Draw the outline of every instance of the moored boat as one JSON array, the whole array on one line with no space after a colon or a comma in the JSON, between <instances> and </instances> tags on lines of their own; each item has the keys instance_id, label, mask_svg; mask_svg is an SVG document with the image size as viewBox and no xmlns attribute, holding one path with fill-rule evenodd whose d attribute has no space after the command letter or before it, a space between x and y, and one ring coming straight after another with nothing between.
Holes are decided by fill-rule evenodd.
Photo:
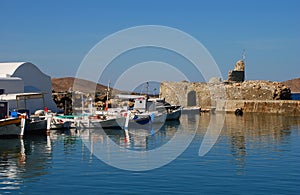
<instances>
[{"instance_id":1,"label":"moored boat","mask_svg":"<svg viewBox=\"0 0 300 195\"><path fill-rule=\"evenodd\" d=\"M0 137L23 136L22 135L24 134L25 116L22 115L21 117L15 116L9 116L9 103L6 101L1 101L0 104Z\"/></svg>"},{"instance_id":2,"label":"moored boat","mask_svg":"<svg viewBox=\"0 0 300 195\"><path fill-rule=\"evenodd\" d=\"M15 110L10 113L14 116L12 117L17 117L21 115L26 115L26 119L25 130L24 134L45 134L47 133L47 129L51 129L50 128L48 124L52 120L48 120L52 115L48 112L48 108L45 105L44 97L44 93L19 93L17 94L11 94L2 97L13 104L12 108ZM35 108L37 107L41 107L44 109L42 110L37 110L33 115L32 112L27 108ZM43 111L43 113L39 112L40 113L35 113L38 111Z\"/></svg>"},{"instance_id":3,"label":"moored boat","mask_svg":"<svg viewBox=\"0 0 300 195\"><path fill-rule=\"evenodd\" d=\"M20 136L21 134L21 118L7 118L3 119L0 119L0 135L1 137L6 136L10 137L11 136Z\"/></svg>"},{"instance_id":4,"label":"moored boat","mask_svg":"<svg viewBox=\"0 0 300 195\"><path fill-rule=\"evenodd\" d=\"M94 116L84 116L76 118L75 121L76 128L80 129L84 129L86 128L90 129L101 128L105 129L108 128L114 128L121 129L124 127L125 121L126 118L121 116L122 117L112 116L107 116L103 117L103 118L96 115L92 115Z\"/></svg>"},{"instance_id":5,"label":"moored boat","mask_svg":"<svg viewBox=\"0 0 300 195\"><path fill-rule=\"evenodd\" d=\"M54 115L52 118L51 123L51 127L49 128L54 129L70 129L74 123L74 116L70 115Z\"/></svg>"}]
</instances>

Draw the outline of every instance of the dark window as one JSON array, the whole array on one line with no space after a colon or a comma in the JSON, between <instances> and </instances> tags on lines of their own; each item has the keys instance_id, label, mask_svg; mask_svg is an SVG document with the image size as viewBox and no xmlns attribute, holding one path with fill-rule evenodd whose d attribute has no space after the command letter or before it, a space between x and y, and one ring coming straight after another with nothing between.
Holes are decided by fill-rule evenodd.
<instances>
[{"instance_id":1,"label":"dark window","mask_svg":"<svg viewBox=\"0 0 300 195\"><path fill-rule=\"evenodd\" d=\"M0 89L0 95L4 94L5 92L5 90L4 89Z\"/></svg>"}]
</instances>

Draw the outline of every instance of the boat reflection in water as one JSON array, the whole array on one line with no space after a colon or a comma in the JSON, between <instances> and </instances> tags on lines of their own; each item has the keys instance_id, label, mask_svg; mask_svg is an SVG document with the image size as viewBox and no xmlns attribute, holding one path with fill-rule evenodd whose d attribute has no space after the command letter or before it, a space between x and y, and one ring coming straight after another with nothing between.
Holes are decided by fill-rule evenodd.
<instances>
[{"instance_id":1,"label":"boat reflection in water","mask_svg":"<svg viewBox=\"0 0 300 195\"><path fill-rule=\"evenodd\" d=\"M167 164L178 157L192 141L197 129L197 125L200 115L187 115L187 119L188 125L183 125L178 121L167 121L161 124L153 123L148 129L148 126L142 126L145 128L129 128L128 130L84 129L80 131L80 135L84 144L90 151L94 155L99 159L108 164L121 169L137 171L149 170L157 168ZM190 128L189 133L184 132L188 128Z\"/></svg>"},{"instance_id":2,"label":"boat reflection in water","mask_svg":"<svg viewBox=\"0 0 300 195\"><path fill-rule=\"evenodd\" d=\"M237 193L254 189L268 189L265 194L280 193L296 194L300 190L297 186L299 179L299 163L300 117L295 117L284 115L245 113L241 117L234 114L225 114L225 120L222 124L222 113L200 113L183 112L179 122L169 121L160 127L146 128L128 129L127 135L124 130L108 129L87 129L79 130L71 129L67 131L51 130L50 136L28 137L21 139L0 139L0 194L12 193L17 194L30 194L51 193L55 192L61 194L75 191L92 194L100 191L104 193L121 193L132 189L132 184L138 189L132 193L141 193L155 189L154 193L160 191L184 193L187 189L196 194L200 192L209 193L220 190L221 193ZM212 138L217 138L215 144L205 156L198 155L205 136L209 134ZM174 151L178 151L177 156L173 156L174 161L163 168L155 163L162 162L166 164L171 161L170 155L174 154ZM155 167L161 167L154 171L132 172L122 170L142 170ZM213 129L207 133L209 125L213 127L218 123L222 126L222 130ZM163 148L163 155L157 154ZM168 189L160 188L167 185ZM104 162L112 166L105 166ZM102 155L100 160L97 154ZM179 189L177 183L181 184ZM117 184L118 188L113 187ZM119 170L115 167L123 169Z\"/></svg>"},{"instance_id":3,"label":"boat reflection in water","mask_svg":"<svg viewBox=\"0 0 300 195\"><path fill-rule=\"evenodd\" d=\"M107 141L108 138L121 147L133 150L151 150L159 147L168 142L175 135L179 128L184 129L190 128L192 131L196 132L197 127L195 122L195 118L200 118L199 114L197 115L190 115L185 122L188 123L181 125L180 120L170 121L166 121L163 123L157 123L142 125L138 124L132 125L132 128L129 128L128 132L123 130L109 129L86 129L80 130L80 135L83 140L87 143L87 147L89 147L93 150L97 144L109 144ZM192 121L189 126L189 121ZM185 118L184 114L182 117Z\"/></svg>"},{"instance_id":4,"label":"boat reflection in water","mask_svg":"<svg viewBox=\"0 0 300 195\"><path fill-rule=\"evenodd\" d=\"M88 129L80 131L80 135L84 143L92 154L99 152L104 153L103 148L107 148L106 154L108 159L113 159L114 154L124 152L124 150L114 150L111 141L121 148L137 151L149 151L163 146L171 140L179 130L182 134L189 135L195 135L194 142L192 142L192 147L200 151L200 147L206 134L208 134L212 137L217 138L213 149L214 151L221 150L219 154L222 157L226 156L235 166L237 174L243 174L245 170L246 160L246 155L256 155L257 150L268 152L280 152L280 147L285 147L286 143L290 143L292 129L300 129L300 122L299 117L295 117L282 115L251 113L246 113L241 117L234 114L206 113L183 113L181 117L180 122L168 121L157 129L154 125L154 134L149 128L129 129L127 133L123 130L119 130L109 129L105 130L93 129ZM216 128L207 133L208 126L215 123L220 123L219 126L222 126L221 131ZM180 137L183 139L177 139L177 145L183 144L184 137ZM177 146L172 150L178 150ZM269 148L275 146L279 148ZM224 144L219 147L218 144ZM257 158L263 158L263 155ZM222 123L223 116L225 119Z\"/></svg>"},{"instance_id":5,"label":"boat reflection in water","mask_svg":"<svg viewBox=\"0 0 300 195\"><path fill-rule=\"evenodd\" d=\"M48 172L47 170L49 167L47 162L51 160L52 157L50 137L40 136L32 136L30 137L26 137L23 139L0 139L0 193L2 189L7 192L12 191L13 193L16 189L20 189L23 185L23 181L31 178L33 179L39 176L47 174Z\"/></svg>"}]
</instances>

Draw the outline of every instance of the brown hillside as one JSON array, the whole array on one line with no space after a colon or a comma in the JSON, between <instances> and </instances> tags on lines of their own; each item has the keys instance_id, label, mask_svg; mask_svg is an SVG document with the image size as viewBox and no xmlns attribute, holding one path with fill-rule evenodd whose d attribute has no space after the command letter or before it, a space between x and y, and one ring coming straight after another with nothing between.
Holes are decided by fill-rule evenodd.
<instances>
[{"instance_id":1,"label":"brown hillside","mask_svg":"<svg viewBox=\"0 0 300 195\"><path fill-rule=\"evenodd\" d=\"M295 78L297 79L288 80L284 82L285 85L290 88L292 92L300 92L300 78Z\"/></svg>"},{"instance_id":2,"label":"brown hillside","mask_svg":"<svg viewBox=\"0 0 300 195\"><path fill-rule=\"evenodd\" d=\"M52 78L52 90L56 92L64 92L69 90L70 88L73 89L73 86L75 78L71 77L66 77L64 78ZM93 87L95 86L95 83L93 82L81 79L78 79L76 80L77 84L76 83L77 88L73 90L84 92L87 92L94 91ZM98 92L105 93L107 86L101 85L102 84L97 84L96 91Z\"/></svg>"}]
</instances>

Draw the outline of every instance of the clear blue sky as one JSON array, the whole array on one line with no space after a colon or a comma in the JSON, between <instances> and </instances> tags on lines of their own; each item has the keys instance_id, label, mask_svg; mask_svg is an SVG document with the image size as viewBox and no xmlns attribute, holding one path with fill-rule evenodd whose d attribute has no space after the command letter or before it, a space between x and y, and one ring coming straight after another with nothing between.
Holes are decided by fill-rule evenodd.
<instances>
[{"instance_id":1,"label":"clear blue sky","mask_svg":"<svg viewBox=\"0 0 300 195\"><path fill-rule=\"evenodd\" d=\"M181 1L167 0L134 1L130 0L116 1L112 0L106 1L19 1L11 0L7 1L1 0L0 5L0 61L28 61L34 63L44 72L52 77L58 77L75 76L76 71L87 52L96 44L105 37L117 31L130 27L140 25L164 25L179 29L193 36L207 48L218 64L224 78L227 78L228 71L232 69L235 62L241 58L243 49L246 49L246 79L251 80L265 80L280 81L300 77L300 1L282 0L275 1L271 0L250 0L246 1L234 0Z\"/></svg>"}]
</instances>

